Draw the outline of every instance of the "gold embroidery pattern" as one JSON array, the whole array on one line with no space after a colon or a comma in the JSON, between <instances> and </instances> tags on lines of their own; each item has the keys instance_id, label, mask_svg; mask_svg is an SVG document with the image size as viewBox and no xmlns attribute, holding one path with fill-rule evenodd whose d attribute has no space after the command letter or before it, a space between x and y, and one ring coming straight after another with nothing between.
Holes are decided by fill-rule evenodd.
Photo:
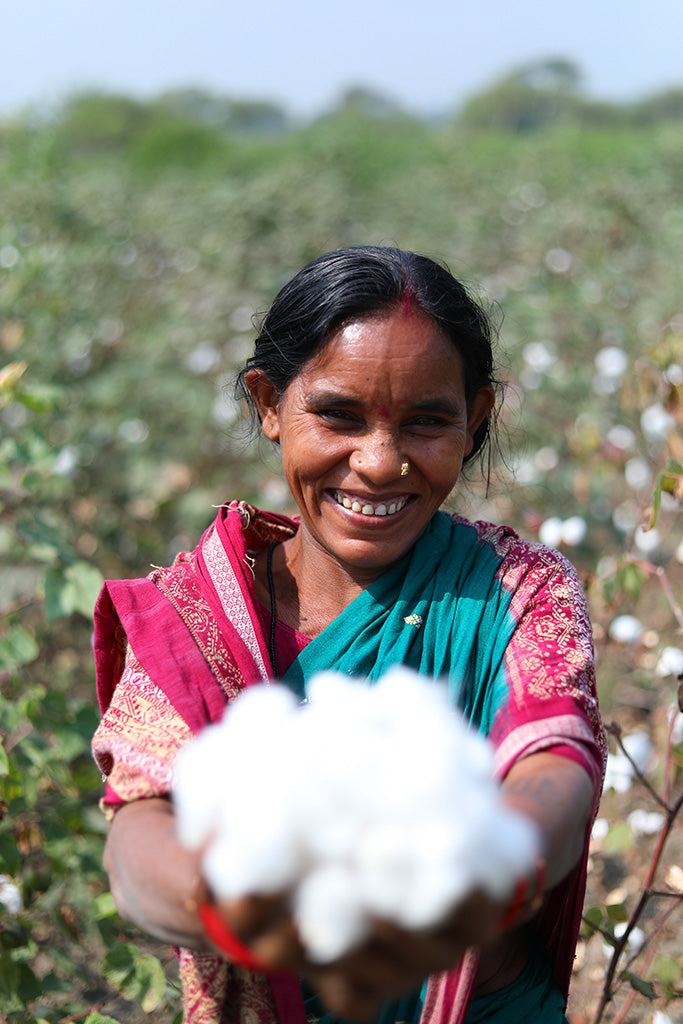
<instances>
[{"instance_id":1,"label":"gold embroidery pattern","mask_svg":"<svg viewBox=\"0 0 683 1024\"><path fill-rule=\"evenodd\" d=\"M531 699L545 701L560 697L573 700L579 715L582 711L590 725L592 736L606 756L606 743L597 701L591 626L583 589L575 569L563 555L538 543L523 540L508 528L480 522L471 524L455 515L454 521L475 527L481 541L489 545L501 560L497 575L501 586L512 597L509 610L517 626L503 658L514 701L521 707Z\"/></svg>"},{"instance_id":2,"label":"gold embroidery pattern","mask_svg":"<svg viewBox=\"0 0 683 1024\"><path fill-rule=\"evenodd\" d=\"M211 608L201 592L192 556L185 556L186 560L177 560L170 569L158 571L150 577L177 610L209 665L215 677L229 700L234 699L244 687L245 681L236 666Z\"/></svg>"},{"instance_id":3,"label":"gold embroidery pattern","mask_svg":"<svg viewBox=\"0 0 683 1024\"><path fill-rule=\"evenodd\" d=\"M219 956L182 949L178 952L184 1010L184 1024L279 1024L272 989L266 977L246 971L230 964Z\"/></svg>"},{"instance_id":4,"label":"gold embroidery pattern","mask_svg":"<svg viewBox=\"0 0 683 1024\"><path fill-rule=\"evenodd\" d=\"M227 618L235 627L246 644L260 671L262 678L267 678L268 674L251 620L248 609L229 561L214 527L208 533L203 542L203 554L213 584Z\"/></svg>"},{"instance_id":5,"label":"gold embroidery pattern","mask_svg":"<svg viewBox=\"0 0 683 1024\"><path fill-rule=\"evenodd\" d=\"M92 745L95 760L117 795L126 802L146 797L167 795L171 788L173 763L178 749L192 737L192 732L165 695L146 674L129 647L123 674L114 692L112 700L95 733Z\"/></svg>"}]
</instances>

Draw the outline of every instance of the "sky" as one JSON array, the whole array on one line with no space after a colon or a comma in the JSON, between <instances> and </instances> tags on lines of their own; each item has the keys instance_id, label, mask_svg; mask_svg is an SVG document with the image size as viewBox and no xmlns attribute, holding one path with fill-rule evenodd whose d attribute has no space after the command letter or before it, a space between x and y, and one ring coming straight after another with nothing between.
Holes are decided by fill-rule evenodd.
<instances>
[{"instance_id":1,"label":"sky","mask_svg":"<svg viewBox=\"0 0 683 1024\"><path fill-rule=\"evenodd\" d=\"M582 72L584 91L591 97L616 101L638 99L673 86L683 86L683 3L679 0L544 0L340 0L111 0L4 0L0 17L0 113L7 114L28 104L50 105L75 91L100 88L146 99L170 88L197 87L235 98L266 99L278 102L292 115L309 116L333 106L347 88L359 85L374 89L417 113L438 113L454 109L508 71L530 61L559 56L573 60Z\"/></svg>"}]
</instances>

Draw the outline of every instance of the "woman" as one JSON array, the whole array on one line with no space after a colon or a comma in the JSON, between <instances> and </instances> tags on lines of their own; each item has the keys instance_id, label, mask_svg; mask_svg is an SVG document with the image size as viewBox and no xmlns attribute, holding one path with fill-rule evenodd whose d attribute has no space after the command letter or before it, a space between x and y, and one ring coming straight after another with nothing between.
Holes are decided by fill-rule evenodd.
<instances>
[{"instance_id":1,"label":"woman","mask_svg":"<svg viewBox=\"0 0 683 1024\"><path fill-rule=\"evenodd\" d=\"M309 264L282 289L265 318L252 356L239 379L267 438L280 446L283 471L300 515L293 519L259 511L239 501L225 505L195 550L144 580L107 583L96 608L96 650L102 719L93 748L108 783L103 803L112 821L104 857L121 915L179 948L187 1021L299 1022L344 1017L389 1022L562 1021L583 897L589 832L599 796L605 749L595 695L590 628L581 588L571 567L557 552L521 540L510 530L440 512L462 470L486 445L496 398L490 330L487 318L448 271L424 257L394 249L367 247L336 251ZM271 677L283 678L302 696L309 675L324 667L375 678L396 662L448 680L453 702L494 745L505 801L538 823L545 863L520 882L510 906L500 906L474 891L438 928L411 934L378 920L367 943L331 965L305 962L285 898L250 898L216 908L201 887L198 859L177 844L170 792L174 754L203 726L222 717L225 706L243 687Z\"/></svg>"}]
</instances>

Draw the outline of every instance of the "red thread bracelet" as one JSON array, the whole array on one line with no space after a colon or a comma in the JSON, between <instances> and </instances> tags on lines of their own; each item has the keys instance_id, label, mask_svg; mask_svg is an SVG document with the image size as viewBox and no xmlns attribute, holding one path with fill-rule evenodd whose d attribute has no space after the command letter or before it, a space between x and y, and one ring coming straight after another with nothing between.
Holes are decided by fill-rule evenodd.
<instances>
[{"instance_id":1,"label":"red thread bracelet","mask_svg":"<svg viewBox=\"0 0 683 1024\"><path fill-rule=\"evenodd\" d=\"M200 900L197 906L199 916L206 935L215 947L221 951L229 960L239 966L250 970L267 973L269 969L228 927L216 906L205 900Z\"/></svg>"},{"instance_id":2,"label":"red thread bracelet","mask_svg":"<svg viewBox=\"0 0 683 1024\"><path fill-rule=\"evenodd\" d=\"M546 865L544 859L538 858L535 864L534 887L532 894L528 895L529 884L527 878L520 879L516 885L511 902L499 925L501 930L509 929L522 918L532 916L541 906L544 898L546 874Z\"/></svg>"}]
</instances>

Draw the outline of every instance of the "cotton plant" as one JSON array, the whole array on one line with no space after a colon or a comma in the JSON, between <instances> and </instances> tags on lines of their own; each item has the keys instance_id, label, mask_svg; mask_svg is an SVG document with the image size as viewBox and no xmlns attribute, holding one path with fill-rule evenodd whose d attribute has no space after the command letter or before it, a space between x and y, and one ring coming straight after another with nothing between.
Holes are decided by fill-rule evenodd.
<instances>
[{"instance_id":1,"label":"cotton plant","mask_svg":"<svg viewBox=\"0 0 683 1024\"><path fill-rule=\"evenodd\" d=\"M636 769L641 772L645 772L651 768L656 754L654 746L647 733L641 729L636 729L622 738L623 750L608 754L604 785L605 790L612 788L618 793L628 792L636 777Z\"/></svg>"},{"instance_id":2,"label":"cotton plant","mask_svg":"<svg viewBox=\"0 0 683 1024\"><path fill-rule=\"evenodd\" d=\"M446 686L403 668L394 668L373 685L333 672L319 673L308 682L306 702L300 703L286 686L277 683L250 688L229 706L221 723L207 728L180 752L175 768L174 793L180 841L189 848L202 851L202 871L217 899L232 900L248 894L288 892L299 934L311 960L328 962L361 943L368 933L371 917L380 917L412 930L438 924L477 886L501 901L509 896L520 876L531 872L538 850L538 835L530 820L504 806L494 772L494 757L490 742L473 731L449 704Z\"/></svg>"}]
</instances>

